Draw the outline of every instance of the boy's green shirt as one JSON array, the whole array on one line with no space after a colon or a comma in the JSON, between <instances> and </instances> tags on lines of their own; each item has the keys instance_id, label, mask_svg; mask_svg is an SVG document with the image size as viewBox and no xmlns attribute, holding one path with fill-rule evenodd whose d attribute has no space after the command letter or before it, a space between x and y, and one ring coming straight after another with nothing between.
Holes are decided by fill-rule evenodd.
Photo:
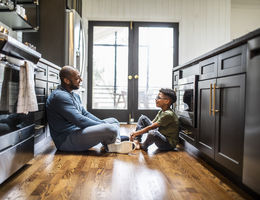
<instances>
[{"instance_id":1,"label":"boy's green shirt","mask_svg":"<svg viewBox=\"0 0 260 200\"><path fill-rule=\"evenodd\" d=\"M179 122L178 117L175 112L171 109L165 110L167 111L160 110L153 121L154 123L156 122L160 125L159 130L159 132L165 136L168 140L174 149L175 148L179 140Z\"/></svg>"}]
</instances>

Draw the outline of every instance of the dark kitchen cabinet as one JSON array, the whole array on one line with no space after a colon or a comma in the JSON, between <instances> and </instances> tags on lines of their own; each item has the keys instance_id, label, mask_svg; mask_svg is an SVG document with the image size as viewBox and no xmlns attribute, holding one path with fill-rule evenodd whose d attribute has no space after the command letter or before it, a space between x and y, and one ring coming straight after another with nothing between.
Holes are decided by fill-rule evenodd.
<instances>
[{"instance_id":1,"label":"dark kitchen cabinet","mask_svg":"<svg viewBox=\"0 0 260 200\"><path fill-rule=\"evenodd\" d=\"M38 152L39 147L41 147L45 140L46 139L50 136L48 127L47 123L46 112L45 107L46 101L48 97L54 89L56 89L60 81L59 78L59 72L60 68L52 63L44 59L40 59L40 60L37 64L37 68L35 74L35 88L39 111L35 112L34 115L34 123L36 124L35 129L34 144L35 142L35 154L39 153Z\"/></svg>"},{"instance_id":2,"label":"dark kitchen cabinet","mask_svg":"<svg viewBox=\"0 0 260 200\"><path fill-rule=\"evenodd\" d=\"M256 119L260 119L259 114L255 105L258 100L257 80L260 80L259 73L260 29L251 32L200 56L182 65L173 68L173 87L177 90L182 84L182 79L191 75L199 75L196 95L197 93L197 105L196 126L192 128L193 140L190 140L183 136L183 130L180 128L180 138L183 143L186 150L200 156L226 175L236 181L242 184L255 192L259 195L259 179L256 175L258 159L260 154L257 146L259 142L254 139L259 135L259 124ZM179 120L182 116L178 113ZM184 130L189 129L185 125ZM174 108L178 111L178 107ZM196 67L198 65L198 72Z\"/></svg>"},{"instance_id":3,"label":"dark kitchen cabinet","mask_svg":"<svg viewBox=\"0 0 260 200\"><path fill-rule=\"evenodd\" d=\"M204 81L199 82L198 87L199 96L198 117L198 123L199 127L197 141L197 146L199 150L215 160L223 166L231 171L237 176L241 177L242 173L243 138L244 132L244 116L245 108L244 110L245 98L245 74L238 75Z\"/></svg>"},{"instance_id":4,"label":"dark kitchen cabinet","mask_svg":"<svg viewBox=\"0 0 260 200\"><path fill-rule=\"evenodd\" d=\"M215 141L215 116L214 118L211 110L212 106L212 86L216 83L216 79L212 79L214 80L200 81L198 84L198 126L197 141L197 145L198 149L199 149L208 156L212 158L214 158Z\"/></svg>"}]
</instances>

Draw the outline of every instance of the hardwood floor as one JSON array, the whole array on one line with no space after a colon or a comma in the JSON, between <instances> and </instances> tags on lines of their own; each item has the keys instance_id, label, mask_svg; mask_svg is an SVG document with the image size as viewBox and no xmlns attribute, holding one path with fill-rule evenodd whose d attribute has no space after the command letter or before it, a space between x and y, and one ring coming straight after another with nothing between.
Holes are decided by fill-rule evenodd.
<instances>
[{"instance_id":1,"label":"hardwood floor","mask_svg":"<svg viewBox=\"0 0 260 200\"><path fill-rule=\"evenodd\" d=\"M101 153L99 150L100 146L96 146L87 152L81 153L70 153L58 152L52 143L48 149L29 162L30 163L0 186L0 199L30 200L43 199L56 200L61 199L84 200L97 200L101 199L114 200L120 199L125 200L132 199L139 200L188 199L215 199L219 200L224 199L252 199L251 197L217 172L200 159L197 159L187 153L180 148L176 151L166 152L158 152L155 146L151 146L148 152L137 150L128 155L109 153ZM121 126L121 133L125 134L129 134L134 127L130 125Z\"/></svg>"}]
</instances>

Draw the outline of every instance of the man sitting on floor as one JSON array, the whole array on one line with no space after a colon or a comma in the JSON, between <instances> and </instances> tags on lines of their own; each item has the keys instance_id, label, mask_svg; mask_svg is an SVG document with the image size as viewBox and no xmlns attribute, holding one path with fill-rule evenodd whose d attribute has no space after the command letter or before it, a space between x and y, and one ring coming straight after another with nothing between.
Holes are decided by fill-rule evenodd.
<instances>
[{"instance_id":1,"label":"man sitting on floor","mask_svg":"<svg viewBox=\"0 0 260 200\"><path fill-rule=\"evenodd\" d=\"M72 91L78 89L82 80L78 71L74 68L70 66L64 66L61 70L59 75L60 77L61 83L56 90L54 90L48 98L46 104L47 118L50 128L51 136L58 150L67 151L85 151L94 146L100 143L102 143L108 152L127 153L133 150L134 144L129 141L120 142L119 123L115 118L109 118L102 120L85 110L81 103L80 96Z\"/></svg>"}]
</instances>

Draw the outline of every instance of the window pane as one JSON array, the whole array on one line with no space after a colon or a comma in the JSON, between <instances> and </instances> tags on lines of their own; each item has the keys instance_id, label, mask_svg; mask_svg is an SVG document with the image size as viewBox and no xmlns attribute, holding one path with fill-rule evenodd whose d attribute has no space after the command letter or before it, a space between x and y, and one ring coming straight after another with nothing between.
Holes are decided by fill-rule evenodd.
<instances>
[{"instance_id":1,"label":"window pane","mask_svg":"<svg viewBox=\"0 0 260 200\"><path fill-rule=\"evenodd\" d=\"M127 77L128 73L128 27L94 27L93 62L93 84L92 109L127 109L127 93L128 81Z\"/></svg>"},{"instance_id":2,"label":"window pane","mask_svg":"<svg viewBox=\"0 0 260 200\"><path fill-rule=\"evenodd\" d=\"M139 27L139 52L138 71L139 75L138 90L138 109L158 109L155 105L155 98L160 88L172 88L172 78L173 56L173 28L157 27Z\"/></svg>"}]
</instances>

